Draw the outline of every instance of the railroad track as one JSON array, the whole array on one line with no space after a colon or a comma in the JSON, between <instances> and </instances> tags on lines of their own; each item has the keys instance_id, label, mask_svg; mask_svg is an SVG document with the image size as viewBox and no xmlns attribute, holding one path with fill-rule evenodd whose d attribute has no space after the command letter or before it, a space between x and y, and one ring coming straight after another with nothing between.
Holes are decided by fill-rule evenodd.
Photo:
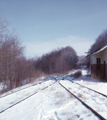
<instances>
[{"instance_id":1,"label":"railroad track","mask_svg":"<svg viewBox=\"0 0 107 120\"><path fill-rule=\"evenodd\" d=\"M58 81L61 86L72 95L77 99L84 105L94 113L99 119L103 120L107 120L107 114L106 116L107 112L107 97L100 94L99 93L92 90L79 85L80 84L78 84L68 81L67 85L65 81L64 83L64 80L60 80ZM103 105L103 109L102 110L101 105L98 101L102 101L101 100L105 103L103 104L102 105ZM100 98L96 96L100 95ZM74 84L75 86L75 87L73 86ZM91 95L88 94L92 93L91 94ZM104 106L105 104L105 108Z\"/></svg>"},{"instance_id":2,"label":"railroad track","mask_svg":"<svg viewBox=\"0 0 107 120\"><path fill-rule=\"evenodd\" d=\"M72 80L76 80L74 79L70 80L72 79L68 79L71 77L68 75L66 76L57 76L62 79L57 79L56 77L52 76L53 80L69 80L69 81L77 84L88 89L98 93L99 94L105 96L103 97L107 97L107 95L104 94L95 90L85 86L78 83Z\"/></svg>"},{"instance_id":3,"label":"railroad track","mask_svg":"<svg viewBox=\"0 0 107 120\"><path fill-rule=\"evenodd\" d=\"M77 99L84 105L89 109L97 116L102 120L106 120L107 119L107 115L105 115L101 114L101 111L98 111L96 108L96 107L92 106L89 104L88 105L88 100L90 100L91 99L94 103L95 106L97 106L97 104L100 109L99 104L97 100L97 99L100 99L102 99L98 101L102 101L105 103L106 107L104 110L105 110L107 114L107 96L99 92L89 88L80 84L70 80L66 80L66 77L60 76L62 78L60 79L55 78L57 77L51 76L55 82L54 82L50 85L45 86L45 87L40 89L40 90L35 92L15 103L1 110L0 109L0 113L2 113L12 107L20 103L36 94L42 90L43 90L49 87L54 84L58 81L59 84L67 91ZM19 92L23 90L26 90L32 87L36 87L34 86L39 85L43 83L44 83L44 81L41 82L36 84L35 84L31 86L29 86L20 90L14 92L0 98L0 100L5 97L5 98L8 97L9 97L9 95ZM69 83L70 84L65 84L64 81L68 81ZM93 96L89 96L89 93L91 92ZM46 82L50 80L46 79L45 83ZM73 85L75 85L75 90L74 87L72 88ZM100 95L100 98L98 97L98 98L96 97L99 96ZM81 92L78 91L81 90ZM88 93L88 97L87 95ZM64 80L61 80L62 79Z\"/></svg>"},{"instance_id":4,"label":"railroad track","mask_svg":"<svg viewBox=\"0 0 107 120\"><path fill-rule=\"evenodd\" d=\"M35 86L44 82L43 80L42 82L36 83L32 85L26 87L15 91L13 93L12 91L6 95L0 95L0 99L6 97L10 95L18 92L31 87L34 86ZM4 92L4 94L5 94L5 93Z\"/></svg>"},{"instance_id":5,"label":"railroad track","mask_svg":"<svg viewBox=\"0 0 107 120\"><path fill-rule=\"evenodd\" d=\"M107 95L106 95L102 93L97 91L85 86L78 83L74 81L70 81L77 84L88 89L93 91L105 97L107 97Z\"/></svg>"},{"instance_id":6,"label":"railroad track","mask_svg":"<svg viewBox=\"0 0 107 120\"><path fill-rule=\"evenodd\" d=\"M15 103L11 104L8 105L8 107L4 108L2 110L0 110L0 113L3 113L5 111L24 101L25 100L35 95L35 94L39 93L41 91L51 86L56 83L56 81L51 83L50 85L45 85L45 87L42 88L40 90L36 91L33 93L27 96L28 96L18 101L17 102L15 101ZM42 83L48 82L49 80L46 81L41 83ZM5 99L6 99L6 97L9 97L9 96L5 96ZM0 103L2 103L0 98ZM34 87L35 85L30 87ZM9 99L7 98L7 99ZM26 88L27 89L27 88ZM18 92L18 91L17 91ZM3 100L4 100L4 99Z\"/></svg>"}]
</instances>

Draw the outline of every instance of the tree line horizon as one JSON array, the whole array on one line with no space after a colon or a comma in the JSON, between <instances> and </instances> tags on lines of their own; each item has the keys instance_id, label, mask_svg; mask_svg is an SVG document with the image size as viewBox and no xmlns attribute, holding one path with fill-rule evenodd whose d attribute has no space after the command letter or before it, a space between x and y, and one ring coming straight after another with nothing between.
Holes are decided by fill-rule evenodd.
<instances>
[{"instance_id":1,"label":"tree line horizon","mask_svg":"<svg viewBox=\"0 0 107 120\"><path fill-rule=\"evenodd\" d=\"M77 66L78 61L78 57L76 52L71 46L63 47L59 49L54 50L46 54L44 54L40 57L35 59L34 58L30 59L26 59L26 58L24 55L24 48L22 45L18 36L12 33L8 32L8 23L0 18L0 83L3 87L3 88L0 92L1 93L5 92L12 89L23 85L28 83L37 78L40 77L45 74L49 75L51 74L64 73L71 70L76 68ZM94 51L100 47L104 45L105 44L101 43L102 39L107 45L107 41L106 39L107 35L107 31L106 31L100 35L97 39L95 43L93 44L89 50L89 52L93 52ZM85 60L84 59L82 64L81 62L81 65L85 63L85 64L89 63Z\"/></svg>"}]
</instances>

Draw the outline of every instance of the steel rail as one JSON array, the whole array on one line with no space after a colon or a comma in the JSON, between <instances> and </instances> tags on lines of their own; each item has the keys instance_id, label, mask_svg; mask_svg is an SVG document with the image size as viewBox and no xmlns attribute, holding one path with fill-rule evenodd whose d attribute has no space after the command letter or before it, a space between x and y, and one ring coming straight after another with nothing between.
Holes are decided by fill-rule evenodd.
<instances>
[{"instance_id":1,"label":"steel rail","mask_svg":"<svg viewBox=\"0 0 107 120\"><path fill-rule=\"evenodd\" d=\"M80 99L70 91L69 92L69 88L68 90L65 86L60 83L60 81L57 82L67 91L77 99L90 110L98 117L102 120L107 120L105 118L96 111L93 109L88 105Z\"/></svg>"},{"instance_id":2,"label":"steel rail","mask_svg":"<svg viewBox=\"0 0 107 120\"><path fill-rule=\"evenodd\" d=\"M8 94L0 97L0 99L1 99L10 95L18 92L25 89L29 88L33 86L35 86L39 84L43 84L42 83L47 81L43 81L39 83L37 83L32 85L21 89L14 92ZM22 86L21 85L21 87L22 87Z\"/></svg>"},{"instance_id":3,"label":"steel rail","mask_svg":"<svg viewBox=\"0 0 107 120\"><path fill-rule=\"evenodd\" d=\"M77 84L88 89L93 91L105 97L107 97L107 95L104 94L95 90L85 86L73 81L70 81Z\"/></svg>"},{"instance_id":4,"label":"steel rail","mask_svg":"<svg viewBox=\"0 0 107 120\"><path fill-rule=\"evenodd\" d=\"M50 85L47 86L39 91L34 93L27 97L12 105L7 108L3 109L5 110L0 111L0 114L4 112L10 108L11 108L18 104L31 97L43 90L51 86L56 83L56 81Z\"/></svg>"}]
</instances>

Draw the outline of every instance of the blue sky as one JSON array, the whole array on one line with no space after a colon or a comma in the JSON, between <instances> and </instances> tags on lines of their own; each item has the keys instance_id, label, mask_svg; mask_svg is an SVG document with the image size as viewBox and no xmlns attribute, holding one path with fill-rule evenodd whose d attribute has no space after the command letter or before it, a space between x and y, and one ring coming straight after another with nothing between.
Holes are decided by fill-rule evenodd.
<instances>
[{"instance_id":1,"label":"blue sky","mask_svg":"<svg viewBox=\"0 0 107 120\"><path fill-rule=\"evenodd\" d=\"M82 55L85 54L93 43L94 43L96 38L105 30L107 29L107 0L0 0L0 17L6 18L8 22L9 21L11 27L15 29L21 40L23 45L26 47L25 52L26 57L31 57L40 56L45 53L50 52L50 51L61 47L70 46L74 48L78 55Z\"/></svg>"}]
</instances>

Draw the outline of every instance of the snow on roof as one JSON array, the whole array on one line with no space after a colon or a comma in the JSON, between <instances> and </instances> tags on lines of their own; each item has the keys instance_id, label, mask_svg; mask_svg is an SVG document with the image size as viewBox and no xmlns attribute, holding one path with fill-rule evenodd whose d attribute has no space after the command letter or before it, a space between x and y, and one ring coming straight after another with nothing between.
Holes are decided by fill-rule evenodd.
<instances>
[{"instance_id":1,"label":"snow on roof","mask_svg":"<svg viewBox=\"0 0 107 120\"><path fill-rule=\"evenodd\" d=\"M107 45L103 47L97 51L92 54L96 54L106 49L107 47Z\"/></svg>"},{"instance_id":2,"label":"snow on roof","mask_svg":"<svg viewBox=\"0 0 107 120\"><path fill-rule=\"evenodd\" d=\"M94 55L100 52L101 52L107 48L107 45L105 45L105 46L95 52L89 54L85 57L88 57L92 55Z\"/></svg>"}]
</instances>

